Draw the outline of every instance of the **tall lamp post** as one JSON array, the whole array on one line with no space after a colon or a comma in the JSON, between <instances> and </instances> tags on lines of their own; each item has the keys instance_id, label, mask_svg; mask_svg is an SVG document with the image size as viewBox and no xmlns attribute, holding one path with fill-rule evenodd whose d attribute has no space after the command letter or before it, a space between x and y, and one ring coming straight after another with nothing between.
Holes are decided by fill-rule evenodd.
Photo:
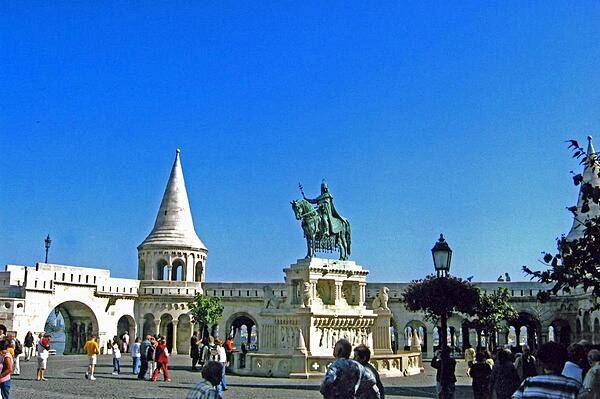
<instances>
[{"instance_id":1,"label":"tall lamp post","mask_svg":"<svg viewBox=\"0 0 600 399\"><path fill-rule=\"evenodd\" d=\"M50 234L48 234L44 241L45 245L45 262L43 263L47 263L48 261L48 252L52 241L49 235Z\"/></svg>"},{"instance_id":2,"label":"tall lamp post","mask_svg":"<svg viewBox=\"0 0 600 399\"><path fill-rule=\"evenodd\" d=\"M452 255L452 251L441 233L440 237L431 250L434 264L438 279L445 279L449 273ZM447 321L448 315L445 311L441 316L440 348L444 349L447 348Z\"/></svg>"}]
</instances>

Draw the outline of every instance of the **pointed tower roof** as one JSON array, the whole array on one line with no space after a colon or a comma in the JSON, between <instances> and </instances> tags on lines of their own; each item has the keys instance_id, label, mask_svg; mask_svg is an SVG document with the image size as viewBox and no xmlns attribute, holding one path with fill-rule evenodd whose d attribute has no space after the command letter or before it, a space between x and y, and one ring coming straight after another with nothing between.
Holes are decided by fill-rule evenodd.
<instances>
[{"instance_id":1,"label":"pointed tower roof","mask_svg":"<svg viewBox=\"0 0 600 399\"><path fill-rule=\"evenodd\" d=\"M588 203L590 210L586 213L581 212L582 207L584 202L582 193L580 188L577 206L572 227L567 236L567 240L574 240L582 237L585 230L585 222L590 219L595 217L600 216L600 206L590 201ZM591 136L588 136L588 146L587 153L588 161L585 165L582 175L583 179L581 186L586 183L589 183L593 186L600 186L600 178L598 174L600 170L600 165L596 162L589 162L591 158L596 156L596 152L593 145Z\"/></svg>"},{"instance_id":2,"label":"pointed tower roof","mask_svg":"<svg viewBox=\"0 0 600 399\"><path fill-rule=\"evenodd\" d=\"M147 247L186 247L198 250L206 250L205 246L198 236L195 231L180 160L180 150L177 148L175 159L153 229L144 241L138 246L138 250Z\"/></svg>"}]
</instances>

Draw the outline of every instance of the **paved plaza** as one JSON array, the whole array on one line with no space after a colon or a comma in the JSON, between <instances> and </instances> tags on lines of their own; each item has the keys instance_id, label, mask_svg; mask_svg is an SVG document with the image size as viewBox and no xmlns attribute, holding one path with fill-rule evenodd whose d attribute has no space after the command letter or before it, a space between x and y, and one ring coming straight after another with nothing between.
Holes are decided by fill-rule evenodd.
<instances>
[{"instance_id":1,"label":"paved plaza","mask_svg":"<svg viewBox=\"0 0 600 399\"><path fill-rule=\"evenodd\" d=\"M11 398L15 399L126 398L136 399L185 398L188 391L200 377L200 373L189 371L189 357L181 355L173 356L171 366L172 374L170 383L159 381L153 382L137 380L131 372L130 357L125 355L122 360L122 373L118 376L112 376L112 358L109 354L100 356L96 373L97 381L89 381L84 379L85 366L88 360L82 354L69 356L53 356L48 360L47 381L35 381L36 361L21 362L21 375L13 377ZM229 390L225 392L225 398L264 399L292 398L296 399L321 398L318 389L320 380L307 380L228 376ZM383 379L387 398L434 398L435 371L426 364L425 372L417 376ZM463 361L459 361L457 368L457 398L472 398L469 378L465 375L466 367Z\"/></svg>"}]
</instances>

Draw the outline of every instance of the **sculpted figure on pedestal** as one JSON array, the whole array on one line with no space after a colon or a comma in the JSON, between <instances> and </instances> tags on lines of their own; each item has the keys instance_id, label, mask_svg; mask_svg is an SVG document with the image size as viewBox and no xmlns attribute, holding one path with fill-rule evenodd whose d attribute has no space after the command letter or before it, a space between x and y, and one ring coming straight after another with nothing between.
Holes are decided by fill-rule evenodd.
<instances>
[{"instance_id":1,"label":"sculpted figure on pedestal","mask_svg":"<svg viewBox=\"0 0 600 399\"><path fill-rule=\"evenodd\" d=\"M302 291L302 301L303 307L310 307L312 303L311 284L310 282L303 282Z\"/></svg>"},{"instance_id":2,"label":"sculpted figure on pedestal","mask_svg":"<svg viewBox=\"0 0 600 399\"><path fill-rule=\"evenodd\" d=\"M389 290L388 287L383 286L385 287L381 287L377 295L373 301L372 306L374 310L380 309L389 310L388 303L389 297L388 292L389 294Z\"/></svg>"}]
</instances>

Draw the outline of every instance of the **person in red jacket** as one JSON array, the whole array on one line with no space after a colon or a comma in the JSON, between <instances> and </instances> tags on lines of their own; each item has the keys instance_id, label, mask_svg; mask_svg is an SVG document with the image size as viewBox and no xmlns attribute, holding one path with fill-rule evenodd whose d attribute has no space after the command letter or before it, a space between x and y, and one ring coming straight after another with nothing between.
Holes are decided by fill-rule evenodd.
<instances>
[{"instance_id":1,"label":"person in red jacket","mask_svg":"<svg viewBox=\"0 0 600 399\"><path fill-rule=\"evenodd\" d=\"M166 340L163 336L159 342L155 350L155 360L157 365L152 375L151 381L155 381L161 369L163 373L165 381L170 382L171 380L169 376L168 366L169 358L169 354L166 345Z\"/></svg>"},{"instance_id":2,"label":"person in red jacket","mask_svg":"<svg viewBox=\"0 0 600 399\"><path fill-rule=\"evenodd\" d=\"M235 351L234 340L233 336L229 336L225 341L223 345L224 349L225 349L227 361L228 365L226 366L231 367L233 364L233 352Z\"/></svg>"}]
</instances>

